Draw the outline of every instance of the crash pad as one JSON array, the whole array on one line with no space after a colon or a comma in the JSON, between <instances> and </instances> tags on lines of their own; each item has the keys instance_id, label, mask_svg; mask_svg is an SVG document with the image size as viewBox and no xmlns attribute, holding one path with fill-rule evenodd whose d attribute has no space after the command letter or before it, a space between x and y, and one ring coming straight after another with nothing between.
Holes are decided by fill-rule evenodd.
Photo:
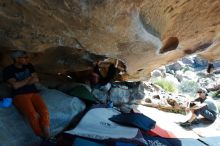
<instances>
[{"instance_id":1,"label":"crash pad","mask_svg":"<svg viewBox=\"0 0 220 146\"><path fill-rule=\"evenodd\" d=\"M179 126L180 125L176 123L178 122L176 121L185 120L185 116L180 114L170 113L158 110L158 109L153 108L140 105L138 105L137 107L137 111L138 110L145 115L156 121L157 128L161 127L159 128L161 129L154 129L154 132L160 135L160 134L166 137L173 138L190 138L197 139L200 137L192 131L188 131ZM167 133L162 133L162 132L166 132ZM162 129L164 130L161 130Z\"/></svg>"},{"instance_id":2,"label":"crash pad","mask_svg":"<svg viewBox=\"0 0 220 146\"><path fill-rule=\"evenodd\" d=\"M115 138L113 139L121 138L130 139L135 138L138 133L138 129L136 128L123 126L109 120L109 118L113 116L113 115L117 115L121 113L120 112L112 108L95 108L90 110L89 110L81 120L77 126L75 128L65 132L72 135L75 135L94 139L105 140L103 139Z\"/></svg>"},{"instance_id":3,"label":"crash pad","mask_svg":"<svg viewBox=\"0 0 220 146\"><path fill-rule=\"evenodd\" d=\"M73 145L74 146L107 146L104 144L102 144L91 141L86 139L80 138L76 137L78 138L75 138Z\"/></svg>"},{"instance_id":4,"label":"crash pad","mask_svg":"<svg viewBox=\"0 0 220 146\"><path fill-rule=\"evenodd\" d=\"M94 96L85 86L81 85L77 86L76 86L67 92L69 95L77 97L81 99L82 99L94 102L96 101Z\"/></svg>"},{"instance_id":5,"label":"crash pad","mask_svg":"<svg viewBox=\"0 0 220 146\"><path fill-rule=\"evenodd\" d=\"M220 136L214 136L216 137L211 137L199 138L199 140L203 142L209 146L220 146Z\"/></svg>"}]
</instances>

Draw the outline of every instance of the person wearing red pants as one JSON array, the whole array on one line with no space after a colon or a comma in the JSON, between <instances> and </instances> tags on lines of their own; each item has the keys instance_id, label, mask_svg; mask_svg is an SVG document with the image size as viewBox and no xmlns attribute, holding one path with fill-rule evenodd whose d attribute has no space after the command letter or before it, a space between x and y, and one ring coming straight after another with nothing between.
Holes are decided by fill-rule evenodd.
<instances>
[{"instance_id":1,"label":"person wearing red pants","mask_svg":"<svg viewBox=\"0 0 220 146\"><path fill-rule=\"evenodd\" d=\"M4 68L3 73L3 77L6 82L12 87L13 97L13 103L21 112L28 120L35 134L40 137L48 139L50 136L50 126L49 113L47 107L41 97L38 90L36 88L35 83L39 82L38 76L35 72L33 65L29 62L29 57L25 51L21 51L17 50L19 51L15 51L11 54L12 60L13 58L14 63Z\"/></svg>"}]
</instances>

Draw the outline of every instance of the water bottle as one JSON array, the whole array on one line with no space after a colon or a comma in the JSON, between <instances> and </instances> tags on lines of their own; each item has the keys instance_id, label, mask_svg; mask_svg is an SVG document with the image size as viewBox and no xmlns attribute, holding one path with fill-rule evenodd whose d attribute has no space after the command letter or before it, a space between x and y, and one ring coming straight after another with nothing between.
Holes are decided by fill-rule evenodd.
<instances>
[{"instance_id":1,"label":"water bottle","mask_svg":"<svg viewBox=\"0 0 220 146\"><path fill-rule=\"evenodd\" d=\"M12 98L6 97L8 98L3 98L0 102L0 107L4 108L7 107L11 106L12 104Z\"/></svg>"}]
</instances>

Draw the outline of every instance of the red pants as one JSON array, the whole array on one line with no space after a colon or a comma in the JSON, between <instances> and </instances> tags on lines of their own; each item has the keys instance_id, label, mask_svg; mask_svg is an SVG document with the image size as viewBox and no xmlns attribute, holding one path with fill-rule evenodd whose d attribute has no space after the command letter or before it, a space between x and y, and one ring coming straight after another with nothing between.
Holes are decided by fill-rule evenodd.
<instances>
[{"instance_id":1,"label":"red pants","mask_svg":"<svg viewBox=\"0 0 220 146\"><path fill-rule=\"evenodd\" d=\"M26 93L28 94L23 94L15 96L15 97L13 100L14 105L21 111L28 120L30 124L36 135L41 136L43 136L43 132L42 128L45 127L49 127L50 123L49 118L49 113L47 108L44 102L41 98L41 96L37 93Z\"/></svg>"}]
</instances>

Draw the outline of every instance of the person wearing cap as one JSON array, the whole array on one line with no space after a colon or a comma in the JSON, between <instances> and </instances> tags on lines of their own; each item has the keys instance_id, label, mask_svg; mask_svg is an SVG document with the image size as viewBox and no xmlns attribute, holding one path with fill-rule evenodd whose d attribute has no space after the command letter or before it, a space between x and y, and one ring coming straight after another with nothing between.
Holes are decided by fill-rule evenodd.
<instances>
[{"instance_id":1,"label":"person wearing cap","mask_svg":"<svg viewBox=\"0 0 220 146\"><path fill-rule=\"evenodd\" d=\"M188 110L192 113L192 115L189 120L188 120L185 122L180 124L180 125L185 127L187 126L191 126L193 124L199 123L197 118L200 114L201 115L206 119L211 122L214 122L216 120L218 113L218 108L215 102L212 98L208 96L207 91L205 88L201 88L197 90L199 97L194 100L195 101L190 102Z\"/></svg>"},{"instance_id":2,"label":"person wearing cap","mask_svg":"<svg viewBox=\"0 0 220 146\"><path fill-rule=\"evenodd\" d=\"M4 68L3 73L3 77L6 82L9 83L10 87L12 87L13 97L13 103L21 112L28 120L32 128L36 135L41 137L47 139L50 137L50 132L49 127L50 129L49 113L47 107L41 97L38 90L36 88L35 83L39 82L38 76L35 72L33 65L29 62L29 57L25 51L15 51L11 54L11 58L12 58L14 63Z\"/></svg>"}]
</instances>

